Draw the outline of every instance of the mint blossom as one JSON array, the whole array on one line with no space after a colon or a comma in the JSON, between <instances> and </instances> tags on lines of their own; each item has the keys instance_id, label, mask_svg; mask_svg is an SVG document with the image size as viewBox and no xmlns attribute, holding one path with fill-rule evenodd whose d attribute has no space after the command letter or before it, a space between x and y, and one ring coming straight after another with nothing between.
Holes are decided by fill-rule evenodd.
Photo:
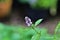
<instances>
[{"instance_id":1,"label":"mint blossom","mask_svg":"<svg viewBox=\"0 0 60 40\"><path fill-rule=\"evenodd\" d=\"M32 23L30 18L26 16L25 19L27 26L31 26Z\"/></svg>"}]
</instances>

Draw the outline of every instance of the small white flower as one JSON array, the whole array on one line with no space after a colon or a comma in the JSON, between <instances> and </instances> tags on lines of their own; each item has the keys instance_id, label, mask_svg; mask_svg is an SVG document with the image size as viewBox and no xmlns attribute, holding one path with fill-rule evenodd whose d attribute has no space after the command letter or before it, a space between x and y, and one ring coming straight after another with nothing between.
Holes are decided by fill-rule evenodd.
<instances>
[{"instance_id":1,"label":"small white flower","mask_svg":"<svg viewBox=\"0 0 60 40\"><path fill-rule=\"evenodd\" d=\"M25 19L27 26L31 26L32 23L30 18L26 16Z\"/></svg>"}]
</instances>

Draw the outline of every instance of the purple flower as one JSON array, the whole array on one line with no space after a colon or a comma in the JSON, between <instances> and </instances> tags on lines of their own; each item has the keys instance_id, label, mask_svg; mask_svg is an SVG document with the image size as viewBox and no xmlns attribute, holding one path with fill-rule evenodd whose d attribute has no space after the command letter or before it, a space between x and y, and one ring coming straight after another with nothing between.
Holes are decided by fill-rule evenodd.
<instances>
[{"instance_id":1,"label":"purple flower","mask_svg":"<svg viewBox=\"0 0 60 40\"><path fill-rule=\"evenodd\" d=\"M32 23L30 18L26 16L25 19L27 26L31 26Z\"/></svg>"}]
</instances>

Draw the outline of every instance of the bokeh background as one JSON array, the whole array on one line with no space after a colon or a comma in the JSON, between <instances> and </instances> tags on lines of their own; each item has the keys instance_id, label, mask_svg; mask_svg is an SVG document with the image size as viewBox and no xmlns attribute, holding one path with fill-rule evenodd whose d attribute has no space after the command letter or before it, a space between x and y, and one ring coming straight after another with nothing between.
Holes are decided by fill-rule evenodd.
<instances>
[{"instance_id":1,"label":"bokeh background","mask_svg":"<svg viewBox=\"0 0 60 40\"><path fill-rule=\"evenodd\" d=\"M39 19L43 19L42 23L38 26L41 27L45 27L49 29L49 33L53 33L54 29L56 25L60 20L59 16L60 18L60 0L13 0L13 2L11 10L9 13L10 13L8 17L6 16L2 18L1 16L0 18L0 22L2 22L6 24L13 24L18 25L22 25L26 26L25 24L25 20L24 19L26 15L27 17L28 15L29 19L30 17L33 23L37 20ZM0 3L0 7L1 7L1 1ZM2 14L1 12L0 14ZM1 10L2 9L0 9L0 10Z\"/></svg>"}]
</instances>

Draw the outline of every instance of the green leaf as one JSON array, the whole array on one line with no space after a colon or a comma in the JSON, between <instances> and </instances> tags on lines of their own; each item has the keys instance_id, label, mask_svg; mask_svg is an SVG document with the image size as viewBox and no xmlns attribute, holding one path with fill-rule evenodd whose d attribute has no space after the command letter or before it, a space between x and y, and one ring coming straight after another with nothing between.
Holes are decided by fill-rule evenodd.
<instances>
[{"instance_id":1,"label":"green leaf","mask_svg":"<svg viewBox=\"0 0 60 40\"><path fill-rule=\"evenodd\" d=\"M47 35L46 36L42 36L41 35L40 40L53 40L53 36Z\"/></svg>"},{"instance_id":2,"label":"green leaf","mask_svg":"<svg viewBox=\"0 0 60 40\"><path fill-rule=\"evenodd\" d=\"M40 40L40 34L37 34L33 36L31 40Z\"/></svg>"},{"instance_id":3,"label":"green leaf","mask_svg":"<svg viewBox=\"0 0 60 40\"><path fill-rule=\"evenodd\" d=\"M60 30L60 21L56 27L55 32L56 34L58 30L59 32Z\"/></svg>"},{"instance_id":4,"label":"green leaf","mask_svg":"<svg viewBox=\"0 0 60 40\"><path fill-rule=\"evenodd\" d=\"M40 23L41 23L43 19L40 19L35 22L35 26L36 26Z\"/></svg>"},{"instance_id":5,"label":"green leaf","mask_svg":"<svg viewBox=\"0 0 60 40\"><path fill-rule=\"evenodd\" d=\"M60 37L60 22L59 22L56 27L54 35L56 35L54 37L56 38L54 39L59 39Z\"/></svg>"},{"instance_id":6,"label":"green leaf","mask_svg":"<svg viewBox=\"0 0 60 40\"><path fill-rule=\"evenodd\" d=\"M12 36L12 40L19 40L20 38L20 34L18 33L13 33Z\"/></svg>"}]
</instances>

